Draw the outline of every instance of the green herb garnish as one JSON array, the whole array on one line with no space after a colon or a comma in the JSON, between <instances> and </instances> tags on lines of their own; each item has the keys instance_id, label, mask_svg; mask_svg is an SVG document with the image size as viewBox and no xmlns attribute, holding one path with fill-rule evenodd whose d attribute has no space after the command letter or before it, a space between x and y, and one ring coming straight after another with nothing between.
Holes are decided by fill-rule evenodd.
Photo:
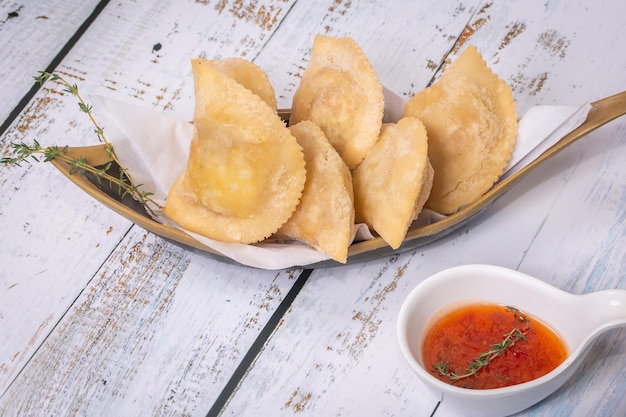
<instances>
[{"instance_id":1,"label":"green herb garnish","mask_svg":"<svg viewBox=\"0 0 626 417\"><path fill-rule=\"evenodd\" d=\"M47 162L58 159L70 165L70 174L76 173L83 175L90 172L100 182L104 181L117 186L121 198L129 195L147 208L148 202L160 207L151 197L154 193L144 192L139 189L141 185L135 185L130 176L117 157L112 146L105 137L104 130L97 122L92 113L92 107L86 103L79 93L77 85L69 82L57 74L41 71L38 76L34 77L35 81L41 85L49 80L58 82L65 87L63 91L71 94L77 98L80 111L84 112L95 127L94 131L99 141L104 144L104 148L111 158L119 167L119 176L114 176L108 173L112 163L107 164L101 168L89 165L84 157L71 157L67 155L68 146L62 147L54 146L42 147L35 139L31 145L24 143L11 143L12 156L0 158L0 164L21 166L22 163L29 163L33 160Z\"/></svg>"},{"instance_id":2,"label":"green herb garnish","mask_svg":"<svg viewBox=\"0 0 626 417\"><path fill-rule=\"evenodd\" d=\"M442 376L447 377L453 383L465 378L472 376L477 376L478 372L489 365L494 359L504 354L507 350L511 348L519 341L526 341L526 334L532 330L529 325L523 330L515 326L511 331L503 336L503 340L499 343L491 345L490 349L478 355L474 360L469 362L467 367L463 373L449 371L447 362L443 361L433 365L432 371ZM519 310L513 307L506 306L506 309L514 315L516 321L523 323L529 323L527 317Z\"/></svg>"},{"instance_id":3,"label":"green herb garnish","mask_svg":"<svg viewBox=\"0 0 626 417\"><path fill-rule=\"evenodd\" d=\"M502 342L497 344L493 344L490 349L482 353L469 363L464 373L453 372L448 369L447 362L443 362L433 365L433 371L442 376L448 377L453 383L461 379L472 376L476 376L479 371L489 365L491 361L505 353L510 348L514 346L517 341L522 340L526 341L526 334L530 331L529 327L523 331L516 327L512 331L506 334Z\"/></svg>"}]
</instances>

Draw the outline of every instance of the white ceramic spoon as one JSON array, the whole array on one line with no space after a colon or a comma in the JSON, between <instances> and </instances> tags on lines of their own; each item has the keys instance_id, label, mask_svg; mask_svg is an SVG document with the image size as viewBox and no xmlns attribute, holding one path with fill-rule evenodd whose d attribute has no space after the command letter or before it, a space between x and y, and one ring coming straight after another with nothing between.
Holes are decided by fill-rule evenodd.
<instances>
[{"instance_id":1,"label":"white ceramic spoon","mask_svg":"<svg viewBox=\"0 0 626 417\"><path fill-rule=\"evenodd\" d=\"M626 324L626 290L614 289L579 295L568 293L537 279L517 271L491 265L466 265L445 270L435 274L422 282L410 293L401 307L397 325L397 334L401 350L413 371L439 398L443 394L442 406L463 414L475 416L507 416L527 408L551 394L567 381L580 365L592 341L605 331ZM473 301L486 301L515 307L544 322L560 335L568 347L569 355L563 363L551 372L535 380L504 388L481 390L460 388L446 383L434 377L430 370L431 365L422 363L422 338L431 317L446 306Z\"/></svg>"}]
</instances>

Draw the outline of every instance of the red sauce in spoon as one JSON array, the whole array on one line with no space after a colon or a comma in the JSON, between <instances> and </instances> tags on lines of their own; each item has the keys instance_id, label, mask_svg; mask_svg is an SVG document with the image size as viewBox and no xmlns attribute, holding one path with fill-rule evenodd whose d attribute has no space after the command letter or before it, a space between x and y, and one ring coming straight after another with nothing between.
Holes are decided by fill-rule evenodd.
<instances>
[{"instance_id":1,"label":"red sauce in spoon","mask_svg":"<svg viewBox=\"0 0 626 417\"><path fill-rule=\"evenodd\" d=\"M433 375L446 382L459 387L474 389L487 389L504 387L530 381L546 374L563 362L568 354L565 344L555 332L537 319L510 307L494 304L472 304L455 309L432 324L426 334L422 350L425 367L432 370ZM492 351L505 340L507 335L511 335L510 339L516 339L513 344L505 349L500 349L501 354L491 357L486 366L480 366L477 371L471 371L472 361L476 365L476 358L488 351ZM454 381L450 374L464 375L470 371L470 375ZM435 368L445 364L445 371L451 373L444 375Z\"/></svg>"}]
</instances>

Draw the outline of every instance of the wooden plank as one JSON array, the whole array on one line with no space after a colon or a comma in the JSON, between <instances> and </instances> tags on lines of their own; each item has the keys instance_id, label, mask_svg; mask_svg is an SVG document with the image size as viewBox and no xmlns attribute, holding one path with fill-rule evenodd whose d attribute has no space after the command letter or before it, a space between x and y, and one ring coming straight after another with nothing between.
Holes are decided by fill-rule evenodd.
<instances>
[{"instance_id":1,"label":"wooden plank","mask_svg":"<svg viewBox=\"0 0 626 417\"><path fill-rule=\"evenodd\" d=\"M417 4L407 1L395 2L393 6L383 2L326 1L311 3L302 1L295 4L266 47L255 61L267 72L277 92L280 107L290 108L293 95L308 61L309 52L316 34L331 36L349 36L357 41L377 72L382 84L406 99L426 86L472 15L477 12L476 5L480 2L424 1Z\"/></svg>"},{"instance_id":2,"label":"wooden plank","mask_svg":"<svg viewBox=\"0 0 626 417\"><path fill-rule=\"evenodd\" d=\"M34 84L33 77L37 75L37 71L45 70L56 55L92 12L100 2L99 0L87 1L39 2L18 3L14 2L0 2L0 63L1 61L0 84L4 104L0 109L0 127L13 109L12 105L16 105Z\"/></svg>"},{"instance_id":3,"label":"wooden plank","mask_svg":"<svg viewBox=\"0 0 626 417\"><path fill-rule=\"evenodd\" d=\"M35 163L27 166L10 168L4 167L0 170L0 181L3 191L0 195L0 222L3 232L0 236L0 314L0 392L4 391L83 289L129 229L130 223L101 206L68 181L49 164ZM25 133L25 140L43 136L45 131L62 138L68 129L72 135L82 131L86 138L92 134L90 129L72 126L76 121L75 112L69 110L67 117L55 113L59 106L51 103L47 121L35 118ZM9 140L15 140L19 127ZM69 120L68 126L63 126L63 120Z\"/></svg>"},{"instance_id":4,"label":"wooden plank","mask_svg":"<svg viewBox=\"0 0 626 417\"><path fill-rule=\"evenodd\" d=\"M537 229L516 227L510 220L524 218L531 222L547 217L552 206L559 203L568 208L568 199L558 200L553 196L551 186L571 177L570 170L566 169L570 160L594 153L605 155L600 147L588 150L582 146L563 156L556 168L541 173L552 173L553 177L546 180L538 174L523 184L522 191L509 195L509 204L529 195L529 201L542 201L540 208L514 207L512 212L504 200L484 217L489 219L454 236L421 252L387 260L381 263L342 268L322 272L312 278L301 299L285 322L264 354L257 363L257 368L253 372L231 404L230 412L237 410L245 394L247 401L243 404L259 411L277 411L269 406L284 406L283 410L304 413L344 410L343 415L353 410L365 415L382 408L382 415L398 414L396 406L405 412L419 410L429 411L434 402L415 406L422 393L414 378L401 364L400 359L395 353L395 342L393 332L394 310L408 290L425 276L441 267L462 262L481 261L514 265L523 261L526 268L550 267L554 275L547 279L558 279L562 271L559 265L544 264L545 258L539 253L524 258L524 250L531 254ZM141 232L132 228L130 233L121 243L120 248L111 255L111 263L104 266L101 273L92 267L97 263L94 259L76 259L82 266L91 265L94 282L80 297L75 306L61 322L49 340L42 348L1 401L6 410L17 411L21 405L30 409L40 406L48 410L62 411L67 404L78 403L80 410L89 410L91 415L130 409L129 413L145 414L146 410L155 410L165 413L172 409L174 414L201 414L218 390L212 386L205 395L196 400L195 395L204 389L200 381L206 375L219 386L223 381L210 372L219 372L218 367L228 372L242 354L238 351L222 361L216 359L215 353L223 350L212 350L204 344L212 328L208 321L204 322L203 309L210 309L210 301L204 298L206 292L219 293L224 290L219 286L207 289L202 275L223 266L209 262L208 266L192 257L188 258L178 253L169 254L170 249L166 249L148 236L141 236ZM189 114L189 84L179 81L177 74L183 71L172 58L160 59L158 51L169 51L161 41L168 36L148 25L133 25L137 13L152 17L147 4L116 5L115 13L125 22L118 27L112 24L117 19L112 14L104 27L113 27L112 33L95 32L87 34L88 43L75 51L70 62L65 64L63 71L72 78L87 83L87 91L106 92L136 103L182 115ZM77 233L76 238L86 239L70 249L62 239L52 239L48 236L41 238L22 238L17 242L6 239L0 247L4 248L14 244L22 244L25 249L32 242L40 242L42 252L54 247L55 253L66 256L57 259L67 259L69 251L84 246L86 242L96 242L98 234L104 232L115 217L93 206L94 213L87 219L82 209L85 205L92 208L78 193L73 195L64 181L58 180L48 186L69 196L77 207L73 213L84 223L93 221L94 216L100 218L91 226L94 230ZM65 131L63 127L69 120L72 134L69 138L89 141L89 128L80 117L58 120L58 112L52 112L56 118L50 115L44 120L34 122L50 141ZM193 51L202 49L194 41L199 42L194 37L180 35L179 28L184 27L185 18L177 19L178 13L190 19L187 12L174 10L159 2L154 8L154 14L162 19L165 14L174 20L156 22L156 27L169 27L178 47L190 40ZM4 176L2 183L11 188L23 187L20 194L32 197L31 191L46 190L46 184L39 184L46 167L34 168L11 175L28 177L29 184L18 183L13 176L7 183ZM256 288L248 282L241 283L242 276L233 275L226 294L242 296L238 300L249 300L259 293L270 294L269 288L276 282L268 279L262 289ZM599 375L598 382L605 382L604 368L596 374L595 368L600 366L596 360L607 354L612 355L617 359L607 362L606 368L624 363L622 354L609 344L619 339L609 338L602 349L588 366L594 369L593 375ZM372 20L371 16L354 17L347 11L355 6L345 7L349 3L341 4L342 8L332 14L335 28L343 28L347 20L356 23ZM493 240L502 229L495 226L504 226L524 234L519 242L510 243L508 252L500 240ZM27 261L22 261L18 267L39 268L43 265L53 264L55 256L38 254ZM100 36L111 43L123 60L112 62L113 53L104 53L104 58L97 56ZM54 264L54 268L60 279L81 281L77 287L85 286L82 273L68 274L64 269L65 265ZM133 298L134 292L125 293L116 287L122 285L133 288L146 288L147 297L138 299L148 302L145 308L136 307L132 301L144 294L143 290ZM594 244L608 242L606 248L615 248L605 236L607 227L604 223L595 230L590 226ZM159 345L167 339L161 329L171 330L182 337L181 348ZM128 263L118 272L114 272L114 267L134 251L128 248L135 245L140 247L141 259ZM79 292L73 289L59 290L51 295L69 306ZM24 198L20 204L12 203L10 212L34 213L31 198ZM32 331L38 327L30 325L23 332L35 336L33 346L37 346L51 326L42 326L39 334ZM157 363L173 363L161 374L161 368L154 368L148 363L149 351L157 351ZM289 91L288 83L281 78L282 67L276 67L274 78L286 98ZM237 341L237 346L243 350L252 337L251 333L243 337L233 336L230 342L215 341L227 344L234 349L233 339ZM608 223L619 216L609 197L601 199L603 206L612 215L606 217ZM69 226L64 213L52 209L57 207L50 204L50 213L58 213L52 220L59 221L60 231ZM229 329L239 329L252 315L242 317L228 329L220 329L220 335L228 334ZM567 226L567 219L557 213L549 221L564 221L549 228L556 230ZM26 227L17 214L11 214L6 224L18 223L12 230L19 230L21 226ZM230 52L247 51L241 44L235 42L221 46ZM74 102L62 97L63 104L52 104L62 110L73 110ZM596 207L597 199L588 198L580 207L587 207L587 211L582 210L581 215ZM111 236L109 246L125 236L114 228L107 236ZM76 381L69 385L66 393L57 393L55 385L66 381ZM35 293L45 302L44 296L48 295L39 288L22 296L24 300ZM28 310L37 313L51 306L32 303ZM156 251L163 263L150 263L148 252ZM289 287L288 277L282 276L278 279L282 293ZM484 27L474 33L474 39L482 37L488 38L490 34ZM224 267L228 270L215 280L224 281L222 277L245 269ZM215 321L234 316L232 312L218 316L215 308L209 317L216 317ZM287 35L273 37L271 42L287 45ZM48 395L57 397L51 400L29 388L31 383ZM47 219L39 219L35 230L44 230L48 226ZM616 407L615 396L605 399L607 410ZM530 103L531 76L523 85ZM595 166L573 171L577 175L588 175ZM172 264L182 260L184 271L173 272ZM575 258L583 248L567 252L564 259ZM4 277L18 276L19 268L14 265ZM165 275L169 270L177 279L176 284L166 281ZM152 31L163 36L154 37L157 41L140 36ZM106 378L98 379L101 375L90 370L99 368L106 369ZM193 328L189 335L180 330L180 323ZM178 395L169 402L163 393L172 394L172 386ZM231 11L223 9L220 16L230 13L235 14L237 3L233 3ZM98 77L104 73L112 80L101 84ZM609 381L607 386L620 388L616 373L614 382ZM422 85L427 82L427 71L420 70ZM469 27L474 27L479 20L481 7ZM279 57L277 50L268 55L268 62ZM62 367L55 365L53 360L46 359L49 354L53 359L60 358ZM50 202L57 198L44 193L43 201ZM142 394L147 392L154 393L159 399L153 400ZM260 46L256 43L249 54L260 53ZM442 51L433 49L432 54L441 58L445 55ZM497 14L491 14L489 22L500 22ZM42 276L49 281L57 276L48 272ZM82 352L96 353L92 358L84 359ZM373 6L364 5L366 11L380 11ZM605 173L615 175L615 163ZM200 312L194 309L189 320L188 305L197 308ZM392 68L384 67L380 73L393 73ZM547 231L539 235L545 237L544 246L549 238ZM404 87L404 80L398 79L396 86ZM267 372L276 379L265 378L262 372ZM153 68L165 61L169 62L165 67ZM266 55L262 52L258 62L264 62ZM225 22L220 30L225 31L230 28ZM251 314L254 309L248 305L244 308ZM7 251L3 253L2 259L13 254ZM521 16L510 13L509 20ZM79 266L71 266L69 270L78 271ZM611 256L619 256L621 252L610 252ZM235 285L245 286L239 293ZM5 322L14 322L16 317L12 316ZM380 403L380 399L388 399L387 405ZM30 357L27 352L22 356L20 351L19 358ZM15 293L6 291L6 299ZM65 373L64 368L71 368L70 375ZM53 372L46 375L41 370L46 369ZM15 255L22 256L26 251L18 251ZM18 285L12 285L12 289L20 288L23 282ZM336 330L344 331L338 339ZM516 74L514 70L508 67L509 74ZM621 130L610 131L622 136ZM67 205L60 205L59 210L67 209ZM189 284L190 276L193 283L197 280L200 284ZM308 45L304 40L299 40L300 45ZM540 93L552 84L545 84ZM81 254L73 258L90 257ZM107 258L99 254L102 263ZM329 343L319 345L319 339ZM161 49L156 50L157 43L161 43ZM606 191L601 195L610 196L610 192ZM193 24L197 31L201 24ZM15 201L16 196L11 196L9 201ZM164 94L159 95L160 89L165 89ZM246 273L246 279L255 279ZM571 185L576 186L574 175ZM54 316L48 323L55 323ZM324 322L320 327L315 321ZM175 338L169 333L170 342ZM599 392L601 383L594 390ZM107 409L108 400L113 404ZM64 360L64 352L70 361ZM617 154L616 158L622 159L622 155ZM5 311L20 311L15 308ZM173 284L177 288L171 293ZM80 228L80 222L73 227ZM155 84L151 76L156 76ZM53 92L49 96L57 98ZM612 271L617 267L612 263ZM53 132L45 129L58 129ZM25 346L17 343L12 346ZM280 351L270 355L273 350ZM397 16L402 14L396 9ZM69 285L61 283L67 289ZM164 304L167 308L159 309ZM216 47L216 51L224 50ZM537 187L545 184L544 188Z\"/></svg>"},{"instance_id":5,"label":"wooden plank","mask_svg":"<svg viewBox=\"0 0 626 417\"><path fill-rule=\"evenodd\" d=\"M255 338L284 296L294 278L289 272L257 271L218 263L173 246L138 228L132 228L127 236L98 272L13 384L0 399L0 414L5 415L198 415L204 415Z\"/></svg>"},{"instance_id":6,"label":"wooden plank","mask_svg":"<svg viewBox=\"0 0 626 417\"><path fill-rule=\"evenodd\" d=\"M625 211L623 187L626 182L621 166L625 156L626 121L621 119L578 142L530 175L478 219L458 232L423 249L378 261L314 272L281 325L222 414L226 416L242 415L254 410L255 415L431 415L438 398L425 392L426 387L412 374L400 356L395 338L395 321L400 304L411 289L429 275L444 268L466 263L490 263L525 271L565 290L581 293L610 288L626 288L626 277L623 266L626 244L623 222ZM464 45L476 44L489 64L512 85L520 113L534 104L570 104L592 100L626 89L626 81L619 75L626 66L625 57L615 54L615 45L624 43L619 16L624 14L624 6L609 2L548 2L486 2L477 8L449 56L453 58ZM582 369L557 393L521 415L535 416L570 415L615 415L626 407L623 397L626 369L623 328L606 333L593 346ZM385 21L408 11L386 5L391 11L375 18ZM442 417L456 415L446 408L444 403L434 415Z\"/></svg>"},{"instance_id":7,"label":"wooden plank","mask_svg":"<svg viewBox=\"0 0 626 417\"><path fill-rule=\"evenodd\" d=\"M449 58L453 59L466 45L477 44L485 59L497 74L506 80L512 87L518 108L518 113L521 117L530 106L541 104L580 104L617 93L623 89L619 76L626 68L620 56L616 57L615 48L625 37L615 30L621 26L619 16L624 10L624 4L607 0L589 5L581 1L560 4L556 1L540 2L486 2L468 25ZM611 65L600 65L599 62L611 62ZM504 12L506 19L500 19Z\"/></svg>"},{"instance_id":8,"label":"wooden plank","mask_svg":"<svg viewBox=\"0 0 626 417\"><path fill-rule=\"evenodd\" d=\"M127 221L97 204L48 165L34 164L26 167L0 169L0 223L4 232L0 237L0 318L2 322L0 337L0 393L5 391L49 334L65 327L56 327L82 291L100 285L98 280L92 281L109 256L119 259L117 246L124 243L131 226ZM193 107L190 68L183 63L196 56L252 56L256 54L289 7L289 3L272 1L253 4L241 10L241 2L197 2L183 5L165 1L140 1L110 4L59 67L59 73L70 81L77 83L83 94L105 94L121 100L165 111L187 113ZM93 128L84 115L78 111L75 99L62 91L58 85L48 84L3 136L0 150L3 156L8 154L10 142L31 142L36 138L43 146L96 144ZM237 287L249 277L256 277L256 271L212 262L202 263L206 268L227 271L229 285ZM279 274L276 285L282 294L292 285L289 275ZM198 294L209 309L212 304L211 297L220 293ZM37 70L31 62L24 62L21 72L30 74ZM237 340L240 356L245 353L246 345ZM239 356L233 355L224 360L237 363ZM236 329L240 323L236 318L229 323ZM144 267L157 269L161 266L156 262ZM120 271L130 279L134 271ZM57 397L58 405L68 399Z\"/></svg>"},{"instance_id":9,"label":"wooden plank","mask_svg":"<svg viewBox=\"0 0 626 417\"><path fill-rule=\"evenodd\" d=\"M193 87L190 62L195 57L219 58L235 56L253 60L262 49L295 1L265 0L246 3L239 1L198 1L187 4L174 3L165 1L151 2L140 1L129 4L111 4L95 29L87 32L80 41L83 47L73 52L60 68L72 78L81 80L85 90L92 94L106 95L134 104L164 112L186 120L191 119L193 112ZM89 66L88 77L83 74L85 64ZM109 26L102 30L102 21Z\"/></svg>"}]
</instances>

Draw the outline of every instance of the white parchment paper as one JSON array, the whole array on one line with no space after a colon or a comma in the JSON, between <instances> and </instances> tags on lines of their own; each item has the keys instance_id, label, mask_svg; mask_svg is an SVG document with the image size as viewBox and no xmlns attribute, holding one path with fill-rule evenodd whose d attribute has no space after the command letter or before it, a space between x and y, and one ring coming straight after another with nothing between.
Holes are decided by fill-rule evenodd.
<instances>
[{"instance_id":1,"label":"white parchment paper","mask_svg":"<svg viewBox=\"0 0 626 417\"><path fill-rule=\"evenodd\" d=\"M91 100L100 124L105 130L105 135L114 147L118 157L130 174L136 184L142 184L142 190L154 193L153 199L163 206L170 187L186 167L193 126L191 122L177 119L165 114L135 106L110 98L94 95ZM580 106L538 106L529 109L520 121L516 146L503 178L513 173L535 158L584 121L591 106L586 104ZM184 231L203 244L242 264L264 269L281 269L314 263L328 259L326 255L304 244L298 243L261 243L250 245L219 242L190 232ZM401 117L405 100L385 88L385 121L390 122L396 121ZM157 215L156 220L164 224L184 230L159 212L158 207L151 207ZM357 240L372 238L365 225L360 225L357 232ZM425 210L418 220L427 223L439 215Z\"/></svg>"}]
</instances>

